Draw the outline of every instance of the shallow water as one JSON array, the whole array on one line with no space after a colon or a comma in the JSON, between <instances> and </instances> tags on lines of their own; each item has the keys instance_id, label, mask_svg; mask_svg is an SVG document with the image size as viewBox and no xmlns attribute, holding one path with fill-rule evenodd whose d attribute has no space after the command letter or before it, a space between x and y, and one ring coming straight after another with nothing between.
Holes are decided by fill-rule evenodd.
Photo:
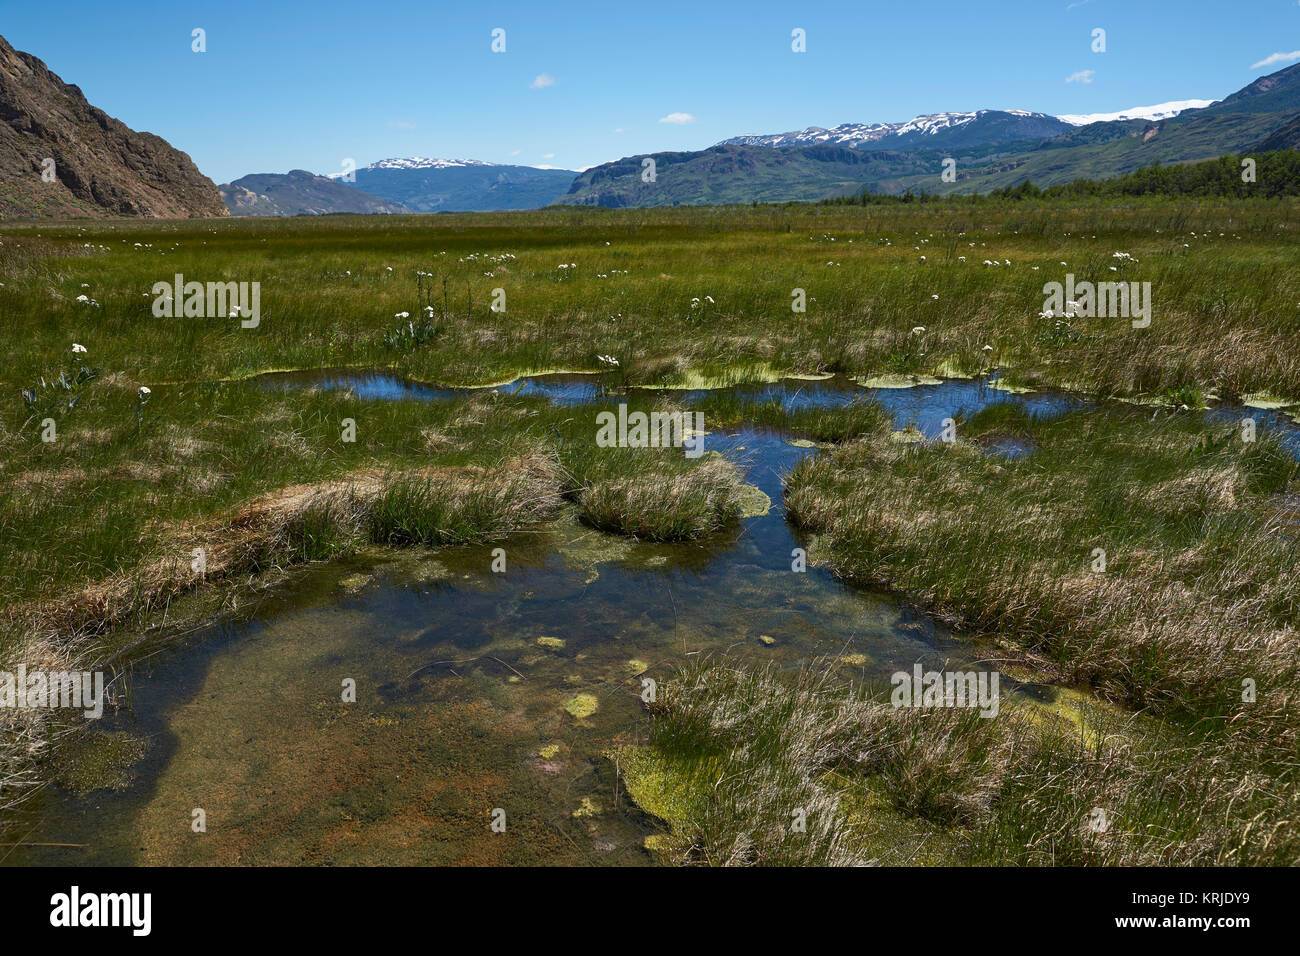
<instances>
[{"instance_id":1,"label":"shallow water","mask_svg":"<svg viewBox=\"0 0 1300 956\"><path fill-rule=\"evenodd\" d=\"M651 863L642 841L658 826L620 796L606 748L644 733L642 678L661 679L687 656L720 652L788 668L815 658L839 659L845 676L881 681L900 668L979 667L984 652L891 597L845 587L820 570L792 571L792 550L802 545L780 509L782 475L811 450L771 432L745 430L709 436L710 448L732 456L773 503L772 509L704 542L671 545L640 543L594 532L570 517L544 532L506 542L507 571L492 574L490 546L370 555L303 569L240 619L215 622L132 667L128 706L104 717L66 757L58 779L22 810L20 842L74 844L6 850L5 864L404 864ZM1018 396L970 382L876 391L833 380L759 386L735 391L794 404L833 404L867 393L932 438L955 411L1008 400L1048 416L1083 403L1055 392ZM275 378L269 387L347 387L366 399L441 399L462 392L427 388L379 374L317 373ZM502 388L578 404L603 398L601 382L576 376L526 381ZM192 831L195 808L206 813L206 833ZM356 682L356 703L340 699L347 679ZM489 827L497 808L505 812L505 832Z\"/></svg>"},{"instance_id":2,"label":"shallow water","mask_svg":"<svg viewBox=\"0 0 1300 956\"><path fill-rule=\"evenodd\" d=\"M785 379L775 383L737 386L724 390L731 395L760 402L775 401L790 409L840 406L856 399L870 398L893 414L896 428L912 425L932 439L942 431L944 419L961 412L969 415L996 403L1013 403L1036 417L1047 417L1078 409L1096 407L1099 403L1072 392L1049 389L1018 393L993 387L998 379L946 379L936 385L921 384L908 388L867 388L842 375L822 380ZM268 389L348 389L364 400L446 400L487 390L437 387L411 381L384 371L312 370L303 372L269 373L256 380ZM559 374L520 380L492 389L506 394L545 397L559 405L595 404L616 395L612 376ZM1277 434L1284 445L1300 457L1300 425L1282 411L1222 403L1201 412L1206 421L1220 425L1239 425L1245 417L1253 418L1259 431ZM687 405L713 394L704 389L670 392ZM1030 449L999 449L1016 457ZM1132 408L1121 402L1108 402L1112 408ZM633 389L629 392L658 393L653 389Z\"/></svg>"},{"instance_id":3,"label":"shallow water","mask_svg":"<svg viewBox=\"0 0 1300 956\"><path fill-rule=\"evenodd\" d=\"M127 771L127 786L81 794L53 785L28 810L33 825L24 842L87 843L77 848L26 848L8 856L6 863L650 863L641 843L655 825L624 801L617 806L612 767L600 753L619 737L633 737L643 725L640 676L660 677L687 655L721 651L791 667L818 656L849 657L845 674L880 679L919 660L936 667L969 659L972 648L888 597L847 589L821 570L791 571L791 553L798 543L777 506L704 543L668 545L638 543L597 533L568 518L553 531L507 542L507 573L490 574L491 548L460 548L393 559L389 555L307 568L245 622L218 624L134 667L130 708L102 720L91 734L128 733L148 740L144 757ZM782 474L808 451L771 434L738 431L713 445L750 465L750 479L778 503ZM596 698L595 714L575 719L564 704L584 693ZM357 704L340 702L343 678L356 680ZM207 834L189 829L194 808L206 811ZM506 810L506 833L490 832L490 813ZM538 638L558 638L563 647L539 645Z\"/></svg>"}]
</instances>

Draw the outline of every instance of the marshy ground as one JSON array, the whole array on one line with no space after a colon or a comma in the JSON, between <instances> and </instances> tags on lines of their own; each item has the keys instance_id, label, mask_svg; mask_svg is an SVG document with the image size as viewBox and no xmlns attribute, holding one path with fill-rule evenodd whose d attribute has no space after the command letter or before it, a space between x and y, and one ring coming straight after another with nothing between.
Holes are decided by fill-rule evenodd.
<instances>
[{"instance_id":1,"label":"marshy ground","mask_svg":"<svg viewBox=\"0 0 1300 956\"><path fill-rule=\"evenodd\" d=\"M1300 396L1300 289L1294 204L1258 201L1196 205L796 207L224 222L19 225L0 230L5 405L0 407L0 668L103 668L113 679L116 706L100 727L8 709L1 771L4 842L76 847L7 847L9 862L1293 863L1300 855L1296 786L1300 489L1293 413ZM889 707L888 674L916 663L1001 670L1006 702L999 716ZM596 414L622 402L635 409L704 412L708 453L597 447ZM1043 284L1065 276L1152 282L1153 322L1043 316ZM178 272L188 280L261 282L261 320L154 317L152 286ZM216 821L201 839L188 828L194 806ZM358 703L339 702L345 677L358 681ZM488 828L495 807L507 808L506 834ZM646 675L659 684L654 704L640 699ZM807 550L808 571L792 571L792 549ZM792 312L792 289L806 291L807 312Z\"/></svg>"}]
</instances>

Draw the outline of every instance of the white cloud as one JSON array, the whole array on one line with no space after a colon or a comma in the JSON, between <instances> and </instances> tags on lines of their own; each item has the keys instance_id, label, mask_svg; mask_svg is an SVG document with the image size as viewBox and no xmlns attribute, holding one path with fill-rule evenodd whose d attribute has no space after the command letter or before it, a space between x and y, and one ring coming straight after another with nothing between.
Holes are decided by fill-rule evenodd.
<instances>
[{"instance_id":1,"label":"white cloud","mask_svg":"<svg viewBox=\"0 0 1300 956\"><path fill-rule=\"evenodd\" d=\"M618 127L613 130L614 133L619 134L623 133L624 131L623 127Z\"/></svg>"},{"instance_id":2,"label":"white cloud","mask_svg":"<svg viewBox=\"0 0 1300 956\"><path fill-rule=\"evenodd\" d=\"M389 127L399 129L412 129L416 128L413 122L402 120L389 120L387 124Z\"/></svg>"},{"instance_id":3,"label":"white cloud","mask_svg":"<svg viewBox=\"0 0 1300 956\"><path fill-rule=\"evenodd\" d=\"M545 73L538 75L530 85L531 89L543 89L555 85L556 81L555 77Z\"/></svg>"},{"instance_id":4,"label":"white cloud","mask_svg":"<svg viewBox=\"0 0 1300 956\"><path fill-rule=\"evenodd\" d=\"M1067 77L1065 83L1073 83L1077 82L1087 84L1091 83L1095 75L1095 71L1089 69L1076 72Z\"/></svg>"},{"instance_id":5,"label":"white cloud","mask_svg":"<svg viewBox=\"0 0 1300 956\"><path fill-rule=\"evenodd\" d=\"M521 150L517 149L510 152L509 155L514 156L520 155L521 151Z\"/></svg>"},{"instance_id":6,"label":"white cloud","mask_svg":"<svg viewBox=\"0 0 1300 956\"><path fill-rule=\"evenodd\" d=\"M555 153L547 153L541 155L541 159L551 159L555 158Z\"/></svg>"},{"instance_id":7,"label":"white cloud","mask_svg":"<svg viewBox=\"0 0 1300 956\"><path fill-rule=\"evenodd\" d=\"M1300 60L1300 50L1287 53L1276 52L1264 59L1251 65L1251 69L1266 67L1281 63L1285 63Z\"/></svg>"},{"instance_id":8,"label":"white cloud","mask_svg":"<svg viewBox=\"0 0 1300 956\"><path fill-rule=\"evenodd\" d=\"M659 119L658 122L679 125L683 125L695 122L696 118L691 114L683 112L673 112Z\"/></svg>"}]
</instances>

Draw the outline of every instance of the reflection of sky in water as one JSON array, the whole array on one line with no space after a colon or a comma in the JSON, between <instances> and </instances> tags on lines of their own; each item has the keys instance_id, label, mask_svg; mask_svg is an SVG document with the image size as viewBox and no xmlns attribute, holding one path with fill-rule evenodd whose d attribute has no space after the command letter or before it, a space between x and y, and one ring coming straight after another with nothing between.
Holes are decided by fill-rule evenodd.
<instances>
[{"instance_id":1,"label":"reflection of sky in water","mask_svg":"<svg viewBox=\"0 0 1300 956\"><path fill-rule=\"evenodd\" d=\"M870 398L892 413L897 428L911 424L933 439L941 432L943 420L960 412L970 415L985 407L1002 402L1018 405L1035 417L1050 417L1081 408L1095 407L1096 403L1076 394L1050 390L1018 394L991 388L984 379L948 379L937 385L920 385L905 389L865 388L842 376L820 381L784 380L776 383L736 386L722 391L758 402L776 401L791 409L837 407L855 399ZM265 387L283 389L311 387L349 389L365 400L445 400L482 389L449 389L417 384L385 372L312 371L268 374L259 378ZM501 393L545 397L559 405L593 404L617 399L610 376L557 375L525 378L495 389ZM1277 433L1285 446L1300 456L1300 426L1281 411L1222 405L1203 412L1208 422L1237 426L1245 416L1254 418L1261 433ZM667 393L687 404L717 393L704 390L682 390ZM1007 447L992 450L1015 458L1025 449Z\"/></svg>"},{"instance_id":2,"label":"reflection of sky in water","mask_svg":"<svg viewBox=\"0 0 1300 956\"><path fill-rule=\"evenodd\" d=\"M1296 457L1300 457L1300 425L1284 413L1277 410L1230 406L1223 406L1210 409L1204 413L1206 418L1210 422L1239 428L1245 418L1253 418L1256 424L1257 435L1274 434L1278 436L1281 443Z\"/></svg>"}]
</instances>

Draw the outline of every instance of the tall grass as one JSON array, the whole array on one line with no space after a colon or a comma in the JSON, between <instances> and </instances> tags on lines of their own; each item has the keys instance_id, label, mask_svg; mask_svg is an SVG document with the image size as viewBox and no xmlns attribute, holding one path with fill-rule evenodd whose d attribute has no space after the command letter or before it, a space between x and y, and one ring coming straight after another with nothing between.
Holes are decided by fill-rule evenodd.
<instances>
[{"instance_id":1,"label":"tall grass","mask_svg":"<svg viewBox=\"0 0 1300 956\"><path fill-rule=\"evenodd\" d=\"M723 659L689 661L667 680L651 711L650 743L659 757L657 789L672 796L671 850L680 861L718 865L830 865L913 862L923 852L927 862L998 865L1173 865L1294 863L1298 838L1286 815L1295 809L1294 797L1261 787L1232 789L1216 776L1226 770L1224 753L1152 728L1097 711L1079 729L1005 697L999 717L984 720L976 710L893 708L882 691L847 686L831 667L815 662L789 674ZM805 831L791 827L794 807L806 812ZM1099 808L1107 814L1104 830L1089 825Z\"/></svg>"},{"instance_id":2,"label":"tall grass","mask_svg":"<svg viewBox=\"0 0 1300 956\"><path fill-rule=\"evenodd\" d=\"M1294 757L1300 746L1295 710L1300 698L1300 565L1296 564L1295 492L1300 483L1300 466L1272 439L1244 442L1234 429L1211 429L1191 415L1092 411L1039 422L1001 412L981 414L958 428L963 442L907 446L873 436L797 465L787 483L787 511L798 525L818 535L818 558L847 578L884 584L908 592L951 621L1046 656L1064 681L1089 685L1105 696L1164 718L1188 736L1177 752L1187 768L1178 775L1178 796L1200 815L1223 814L1205 859L1282 861L1297 852L1300 829L1292 823L1300 798ZM1012 428L1037 450L1012 462L982 452L980 438Z\"/></svg>"},{"instance_id":3,"label":"tall grass","mask_svg":"<svg viewBox=\"0 0 1300 956\"><path fill-rule=\"evenodd\" d=\"M750 380L773 371L871 373L982 369L993 361L1033 381L1071 384L1113 395L1190 387L1227 397L1262 390L1299 399L1300 271L1297 267L1295 202L1204 200L1192 207L1135 199L1021 206L778 207L677 210L567 210L432 217L333 217L309 220L3 226L0 311L13 323L2 378L18 389L60 363L70 342L80 342L133 385L236 377L271 368L384 365L423 380L449 384L490 383L527 370L600 368L596 355L614 355L632 384L683 384L699 373L721 380ZM1149 329L1133 329L1127 319L1078 320L1068 335L1041 319L1046 281L1063 281L1067 271L1081 279L1151 281L1155 312ZM156 319L148 289L178 272L198 281L261 281L264 322L250 331L227 319ZM429 336L395 336L395 330L422 325L425 305L435 309ZM808 292L807 313L790 311L794 288ZM495 287L506 292L506 312L490 311ZM93 309L74 301L87 290L101 305Z\"/></svg>"}]
</instances>

